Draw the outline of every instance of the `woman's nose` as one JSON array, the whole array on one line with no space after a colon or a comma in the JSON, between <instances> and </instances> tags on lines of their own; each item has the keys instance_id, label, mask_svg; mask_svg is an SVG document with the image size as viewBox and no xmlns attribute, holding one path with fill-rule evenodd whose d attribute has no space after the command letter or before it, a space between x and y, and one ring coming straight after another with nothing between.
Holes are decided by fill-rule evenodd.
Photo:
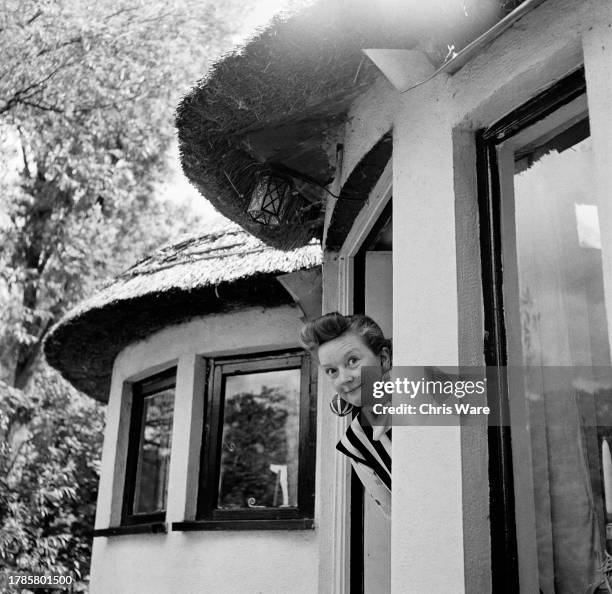
<instances>
[{"instance_id":1,"label":"woman's nose","mask_svg":"<svg viewBox=\"0 0 612 594\"><path fill-rule=\"evenodd\" d=\"M354 374L350 370L344 369L340 369L338 375L338 383L340 386L351 383L354 378Z\"/></svg>"}]
</instances>

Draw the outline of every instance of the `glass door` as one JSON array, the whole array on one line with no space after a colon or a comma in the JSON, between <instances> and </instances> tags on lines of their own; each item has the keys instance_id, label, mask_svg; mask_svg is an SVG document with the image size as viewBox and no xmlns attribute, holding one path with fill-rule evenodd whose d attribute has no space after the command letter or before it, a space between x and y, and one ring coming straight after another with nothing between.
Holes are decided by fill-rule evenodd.
<instances>
[{"instance_id":1,"label":"glass door","mask_svg":"<svg viewBox=\"0 0 612 594\"><path fill-rule=\"evenodd\" d=\"M509 426L509 446L513 492L505 512L513 515L520 592L567 593L594 591L605 584L603 566L606 561L606 521L612 513L612 383L610 375L610 353L596 187L584 82L581 71L484 132L489 208L491 262L496 269L485 300L496 294L495 324L490 318L488 330L495 340L496 364L508 366L500 400L506 416L502 424Z\"/></svg>"}]
</instances>

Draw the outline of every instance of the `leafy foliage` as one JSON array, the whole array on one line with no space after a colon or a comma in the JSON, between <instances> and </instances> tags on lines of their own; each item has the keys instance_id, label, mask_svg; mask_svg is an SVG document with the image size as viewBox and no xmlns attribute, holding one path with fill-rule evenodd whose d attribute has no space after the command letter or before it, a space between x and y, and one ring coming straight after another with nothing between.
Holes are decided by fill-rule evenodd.
<instances>
[{"instance_id":1,"label":"leafy foliage","mask_svg":"<svg viewBox=\"0 0 612 594\"><path fill-rule=\"evenodd\" d=\"M79 577L87 574L90 551L90 534L94 519L98 477L98 464L104 425L102 406L70 389L51 369L45 368L35 375L35 387L29 395L0 382L0 569L72 572Z\"/></svg>"},{"instance_id":2,"label":"leafy foliage","mask_svg":"<svg viewBox=\"0 0 612 594\"><path fill-rule=\"evenodd\" d=\"M0 51L5 58L0 66L0 112L20 149L21 171L17 180L6 175L1 188L0 208L8 222L2 230L1 281L12 299L3 321L9 331L3 336L4 353L14 353L15 361L3 361L10 385L25 386L47 330L66 308L133 259L177 231L186 216L154 201L153 188L163 173L167 148L173 136L172 115L177 96L203 71L212 47L224 41L228 31L215 13L215 5L194 2L142 2L138 0L49 0L45 2L8 0L1 22Z\"/></svg>"},{"instance_id":3,"label":"leafy foliage","mask_svg":"<svg viewBox=\"0 0 612 594\"><path fill-rule=\"evenodd\" d=\"M94 513L104 413L98 405L74 391L40 360L41 345L50 328L67 310L115 274L167 239L194 226L193 216L155 198L154 189L165 173L168 146L173 138L173 111L178 98L206 69L207 64L228 44L239 3L191 0L3 0L0 21L0 160L5 166L0 172L0 371L0 451L0 568L34 571L54 566L87 577Z\"/></svg>"}]
</instances>

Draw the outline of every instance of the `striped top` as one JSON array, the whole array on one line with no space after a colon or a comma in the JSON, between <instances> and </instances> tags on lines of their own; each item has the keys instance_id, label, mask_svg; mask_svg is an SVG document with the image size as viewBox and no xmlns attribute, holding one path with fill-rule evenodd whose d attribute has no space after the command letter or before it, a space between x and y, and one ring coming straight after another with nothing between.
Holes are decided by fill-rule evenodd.
<instances>
[{"instance_id":1,"label":"striped top","mask_svg":"<svg viewBox=\"0 0 612 594\"><path fill-rule=\"evenodd\" d=\"M391 478L391 429L379 434L379 427L375 429L367 424L363 426L361 418L361 411L354 418L341 440L336 444L336 449L351 459L352 464L367 492L381 508L385 515L390 515Z\"/></svg>"}]
</instances>

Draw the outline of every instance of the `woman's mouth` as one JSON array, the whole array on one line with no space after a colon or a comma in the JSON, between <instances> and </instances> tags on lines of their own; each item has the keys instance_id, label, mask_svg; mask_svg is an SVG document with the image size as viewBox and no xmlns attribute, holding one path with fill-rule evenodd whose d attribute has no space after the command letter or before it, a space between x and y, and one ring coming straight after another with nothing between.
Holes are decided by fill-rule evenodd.
<instances>
[{"instance_id":1,"label":"woman's mouth","mask_svg":"<svg viewBox=\"0 0 612 594\"><path fill-rule=\"evenodd\" d=\"M342 392L341 395L342 399L351 404L355 406L361 406L361 392L360 390L362 386L361 384L349 390Z\"/></svg>"}]
</instances>

